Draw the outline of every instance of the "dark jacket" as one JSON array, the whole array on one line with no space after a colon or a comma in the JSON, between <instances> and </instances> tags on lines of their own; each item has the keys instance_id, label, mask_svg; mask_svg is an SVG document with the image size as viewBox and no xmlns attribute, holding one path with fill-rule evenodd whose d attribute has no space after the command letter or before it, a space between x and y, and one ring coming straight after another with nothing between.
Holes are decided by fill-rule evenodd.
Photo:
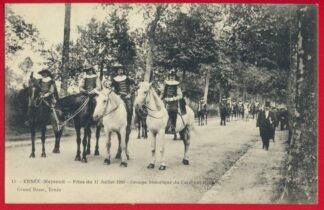
<instances>
[{"instance_id":1,"label":"dark jacket","mask_svg":"<svg viewBox=\"0 0 324 210\"><path fill-rule=\"evenodd\" d=\"M268 138L270 139L273 135L274 124L276 120L276 117L275 117L273 112L269 111L269 114L267 118L266 117L264 109L263 111L259 112L258 118L257 121L257 127L259 127L260 132L260 136L263 138Z\"/></svg>"}]
</instances>

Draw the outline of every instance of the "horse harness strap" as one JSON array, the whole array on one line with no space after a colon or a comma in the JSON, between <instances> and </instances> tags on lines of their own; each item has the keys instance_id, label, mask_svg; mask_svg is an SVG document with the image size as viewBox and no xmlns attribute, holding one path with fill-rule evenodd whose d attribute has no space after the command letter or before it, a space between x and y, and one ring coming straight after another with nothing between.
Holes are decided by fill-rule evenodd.
<instances>
[{"instance_id":1,"label":"horse harness strap","mask_svg":"<svg viewBox=\"0 0 324 210\"><path fill-rule=\"evenodd\" d=\"M58 126L65 124L67 122L72 119L82 111L88 103L90 99L90 97L87 97L86 99L80 107L68 118L62 122L56 121L58 122ZM53 110L53 111L55 114L56 116L56 111L54 107Z\"/></svg>"}]
</instances>

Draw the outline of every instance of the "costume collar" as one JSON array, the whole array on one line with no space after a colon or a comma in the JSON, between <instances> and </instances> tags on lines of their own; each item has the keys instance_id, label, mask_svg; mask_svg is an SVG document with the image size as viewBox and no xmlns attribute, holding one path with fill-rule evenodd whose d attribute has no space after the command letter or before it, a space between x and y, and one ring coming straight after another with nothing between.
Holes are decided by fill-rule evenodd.
<instances>
[{"instance_id":1,"label":"costume collar","mask_svg":"<svg viewBox=\"0 0 324 210\"><path fill-rule=\"evenodd\" d=\"M164 82L168 85L177 85L180 83L178 81L174 80L167 80Z\"/></svg>"},{"instance_id":2,"label":"costume collar","mask_svg":"<svg viewBox=\"0 0 324 210\"><path fill-rule=\"evenodd\" d=\"M42 76L41 81L44 82L48 82L52 80L52 78L50 77L43 78Z\"/></svg>"},{"instance_id":3,"label":"costume collar","mask_svg":"<svg viewBox=\"0 0 324 210\"><path fill-rule=\"evenodd\" d=\"M118 76L114 77L114 80L118 82L125 80L127 78L126 75L121 75L123 76L117 75Z\"/></svg>"},{"instance_id":4,"label":"costume collar","mask_svg":"<svg viewBox=\"0 0 324 210\"><path fill-rule=\"evenodd\" d=\"M95 74L90 74L92 75L85 74L84 78L93 78L98 76Z\"/></svg>"}]
</instances>

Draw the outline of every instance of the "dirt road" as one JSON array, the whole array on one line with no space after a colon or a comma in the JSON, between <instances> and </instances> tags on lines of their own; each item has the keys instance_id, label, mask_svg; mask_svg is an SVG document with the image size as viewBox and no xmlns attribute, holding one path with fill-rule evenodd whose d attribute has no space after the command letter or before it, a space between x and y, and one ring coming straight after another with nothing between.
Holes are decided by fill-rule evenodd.
<instances>
[{"instance_id":1,"label":"dirt road","mask_svg":"<svg viewBox=\"0 0 324 210\"><path fill-rule=\"evenodd\" d=\"M284 154L283 144L284 132L278 132L277 143L271 144L268 153L262 149L254 119L247 122L239 120L230 122L227 126L219 126L219 119L210 119L208 126L196 126L197 132L192 138L190 152L190 165L186 166L181 163L184 149L182 141L172 141L173 136L167 135L165 156L167 165L167 171L160 171L156 168L151 170L146 168L150 157L150 140L136 139L134 131L129 146L131 158L126 169L119 167L120 160L114 160L110 166L102 164L106 154L105 137L101 137L100 148L100 156L88 155L88 164L74 161L76 150L75 137L68 137L61 141L61 154L52 154L53 142L47 143L47 158L41 158L41 144L36 144L36 159L30 159L29 155L31 150L31 146L14 146L6 148L5 160L5 201L12 203L199 203L267 203L271 202L270 198L273 193L273 184L280 178L279 171ZM115 135L112 142L112 150L115 155L117 143Z\"/></svg>"}]
</instances>

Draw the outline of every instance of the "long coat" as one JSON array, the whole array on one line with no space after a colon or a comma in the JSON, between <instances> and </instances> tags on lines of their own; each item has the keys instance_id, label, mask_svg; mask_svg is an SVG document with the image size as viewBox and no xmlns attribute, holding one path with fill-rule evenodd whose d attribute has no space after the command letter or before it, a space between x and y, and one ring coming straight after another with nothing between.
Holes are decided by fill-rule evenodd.
<instances>
[{"instance_id":1,"label":"long coat","mask_svg":"<svg viewBox=\"0 0 324 210\"><path fill-rule=\"evenodd\" d=\"M273 138L273 134L274 124L276 119L273 113L274 112L269 111L269 114L267 118L266 117L264 109L263 111L259 112L258 118L257 121L257 127L259 127L260 133L260 135L262 138L269 139Z\"/></svg>"}]
</instances>

